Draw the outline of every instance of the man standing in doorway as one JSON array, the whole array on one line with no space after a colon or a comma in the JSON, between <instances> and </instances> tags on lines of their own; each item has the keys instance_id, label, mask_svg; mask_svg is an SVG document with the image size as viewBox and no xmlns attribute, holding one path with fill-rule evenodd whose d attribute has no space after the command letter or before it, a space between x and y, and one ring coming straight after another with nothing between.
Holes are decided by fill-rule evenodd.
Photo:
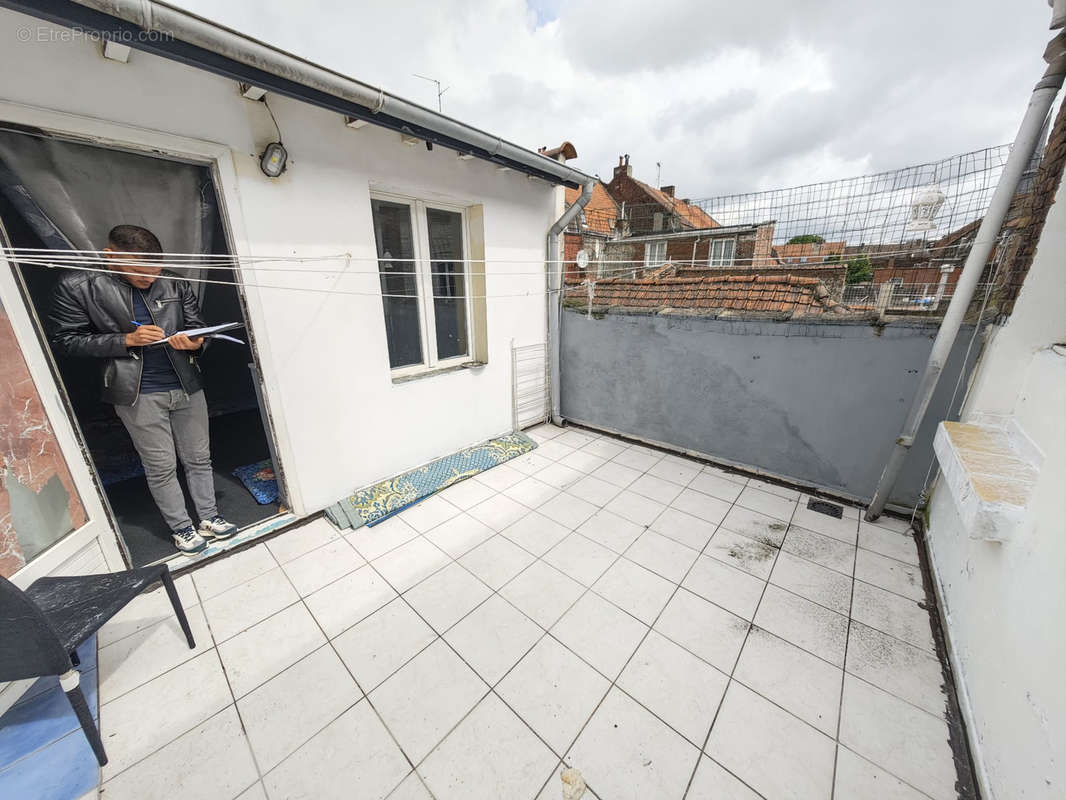
<instances>
[{"instance_id":1,"label":"man standing in doorway","mask_svg":"<svg viewBox=\"0 0 1066 800\"><path fill-rule=\"evenodd\" d=\"M111 230L105 252L110 273L72 270L56 286L51 314L51 341L56 351L66 356L98 358L101 366L103 400L112 404L130 435L143 464L149 488L179 551L190 553L204 549L207 538L226 539L238 530L217 513L209 440L207 408L196 354L204 341L173 333L204 326L196 296L188 282L162 269L161 243L147 228L121 224ZM200 518L198 530L189 517L176 469L179 457L184 468L193 503Z\"/></svg>"}]
</instances>

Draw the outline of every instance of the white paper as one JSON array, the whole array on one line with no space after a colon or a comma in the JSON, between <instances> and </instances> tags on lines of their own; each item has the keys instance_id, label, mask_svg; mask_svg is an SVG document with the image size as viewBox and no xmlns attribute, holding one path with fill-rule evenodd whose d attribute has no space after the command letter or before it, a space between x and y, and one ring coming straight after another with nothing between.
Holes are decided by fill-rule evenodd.
<instances>
[{"instance_id":1,"label":"white paper","mask_svg":"<svg viewBox=\"0 0 1066 800\"><path fill-rule=\"evenodd\" d=\"M153 346L167 343L171 337L184 334L191 339L203 336L210 336L242 327L244 323L234 322L230 322L212 326L190 329L176 332L164 339L152 343L148 346Z\"/></svg>"}]
</instances>

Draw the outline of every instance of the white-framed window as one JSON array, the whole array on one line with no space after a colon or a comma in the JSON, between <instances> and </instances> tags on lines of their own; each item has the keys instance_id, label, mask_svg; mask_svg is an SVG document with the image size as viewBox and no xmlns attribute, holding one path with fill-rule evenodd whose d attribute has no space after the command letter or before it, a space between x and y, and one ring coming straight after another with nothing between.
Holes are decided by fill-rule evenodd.
<instances>
[{"instance_id":1,"label":"white-framed window","mask_svg":"<svg viewBox=\"0 0 1066 800\"><path fill-rule=\"evenodd\" d=\"M472 359L473 339L466 211L462 208L400 196L372 194L371 202L389 360L393 375L403 375L461 364Z\"/></svg>"},{"instance_id":2,"label":"white-framed window","mask_svg":"<svg viewBox=\"0 0 1066 800\"><path fill-rule=\"evenodd\" d=\"M666 240L659 240L645 243L644 264L645 268L654 268L660 266L666 262Z\"/></svg>"},{"instance_id":3,"label":"white-framed window","mask_svg":"<svg viewBox=\"0 0 1066 800\"><path fill-rule=\"evenodd\" d=\"M721 239L712 239L710 245L708 264L711 267L727 267L733 265L735 250L736 240L732 238L725 238Z\"/></svg>"}]
</instances>

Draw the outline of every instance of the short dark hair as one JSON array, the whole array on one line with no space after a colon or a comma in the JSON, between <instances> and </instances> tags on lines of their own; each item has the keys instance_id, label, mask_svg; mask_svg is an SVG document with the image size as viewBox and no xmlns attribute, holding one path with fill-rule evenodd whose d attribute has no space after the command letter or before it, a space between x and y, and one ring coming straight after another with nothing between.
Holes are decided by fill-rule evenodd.
<instances>
[{"instance_id":1,"label":"short dark hair","mask_svg":"<svg viewBox=\"0 0 1066 800\"><path fill-rule=\"evenodd\" d=\"M109 244L121 252L152 253L162 253L163 249L159 240L152 232L145 228L139 226L122 224L112 228L108 235Z\"/></svg>"}]
</instances>

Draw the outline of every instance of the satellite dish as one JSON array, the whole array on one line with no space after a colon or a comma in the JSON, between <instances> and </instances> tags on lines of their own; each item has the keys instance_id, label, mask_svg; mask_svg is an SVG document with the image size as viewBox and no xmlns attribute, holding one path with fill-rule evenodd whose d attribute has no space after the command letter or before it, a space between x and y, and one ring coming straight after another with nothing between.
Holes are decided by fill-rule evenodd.
<instances>
[{"instance_id":1,"label":"satellite dish","mask_svg":"<svg viewBox=\"0 0 1066 800\"><path fill-rule=\"evenodd\" d=\"M586 249L580 249L576 255L576 262L578 267L583 270L588 266L589 260L589 255Z\"/></svg>"}]
</instances>

